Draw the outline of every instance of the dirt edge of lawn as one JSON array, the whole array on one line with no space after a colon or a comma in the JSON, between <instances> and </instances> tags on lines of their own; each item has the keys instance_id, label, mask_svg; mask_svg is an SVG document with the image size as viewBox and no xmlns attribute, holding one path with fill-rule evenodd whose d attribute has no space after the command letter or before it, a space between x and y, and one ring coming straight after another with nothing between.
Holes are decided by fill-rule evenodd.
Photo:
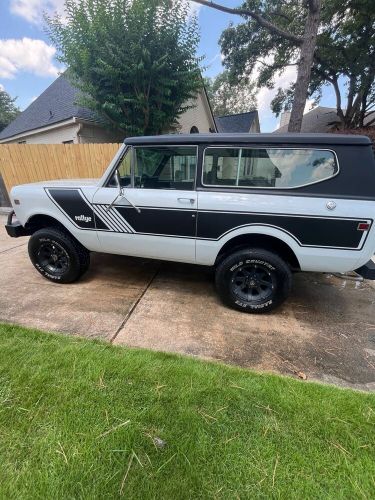
<instances>
[{"instance_id":1,"label":"dirt edge of lawn","mask_svg":"<svg viewBox=\"0 0 375 500\"><path fill-rule=\"evenodd\" d=\"M114 346L107 343L41 332L0 323L0 461L0 496L25 498L52 497L88 497L175 498L281 497L296 498L370 497L375 487L374 443L375 395L243 369L181 356Z\"/></svg>"}]
</instances>

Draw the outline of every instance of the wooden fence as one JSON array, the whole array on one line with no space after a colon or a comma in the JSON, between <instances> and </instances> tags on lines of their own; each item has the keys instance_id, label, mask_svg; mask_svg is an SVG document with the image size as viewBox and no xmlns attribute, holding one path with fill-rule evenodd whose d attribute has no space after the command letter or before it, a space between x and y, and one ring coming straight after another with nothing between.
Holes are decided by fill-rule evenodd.
<instances>
[{"instance_id":1,"label":"wooden fence","mask_svg":"<svg viewBox=\"0 0 375 500\"><path fill-rule=\"evenodd\" d=\"M14 185L47 180L75 178L97 178L101 176L120 146L119 144L16 144L0 145L0 172L8 192Z\"/></svg>"}]
</instances>

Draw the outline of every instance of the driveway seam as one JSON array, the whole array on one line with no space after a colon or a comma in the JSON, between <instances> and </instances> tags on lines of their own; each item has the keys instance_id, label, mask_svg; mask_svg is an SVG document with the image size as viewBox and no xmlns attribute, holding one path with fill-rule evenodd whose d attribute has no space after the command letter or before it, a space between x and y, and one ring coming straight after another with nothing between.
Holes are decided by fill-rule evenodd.
<instances>
[{"instance_id":1,"label":"driveway seam","mask_svg":"<svg viewBox=\"0 0 375 500\"><path fill-rule=\"evenodd\" d=\"M0 251L0 255L1 254L8 252L17 248L19 248L26 245L26 243L23 243L23 244L13 247Z\"/></svg>"},{"instance_id":2,"label":"driveway seam","mask_svg":"<svg viewBox=\"0 0 375 500\"><path fill-rule=\"evenodd\" d=\"M139 297L135 300L130 309L126 315L120 326L118 328L114 334L110 339L110 343L113 343L122 329L123 329L135 310L142 299L150 287L160 270L160 266L154 273Z\"/></svg>"}]
</instances>

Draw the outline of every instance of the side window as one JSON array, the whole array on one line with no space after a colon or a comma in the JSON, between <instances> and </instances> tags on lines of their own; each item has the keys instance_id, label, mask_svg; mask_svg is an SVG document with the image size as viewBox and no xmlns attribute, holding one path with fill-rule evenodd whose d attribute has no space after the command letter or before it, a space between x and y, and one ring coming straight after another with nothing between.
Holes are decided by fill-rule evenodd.
<instances>
[{"instance_id":1,"label":"side window","mask_svg":"<svg viewBox=\"0 0 375 500\"><path fill-rule=\"evenodd\" d=\"M206 148L203 171L203 185L218 185L240 187L292 188L299 187L330 178L338 172L338 166L334 155L331 151L308 149L237 148Z\"/></svg>"},{"instance_id":2,"label":"side window","mask_svg":"<svg viewBox=\"0 0 375 500\"><path fill-rule=\"evenodd\" d=\"M146 189L166 189L193 190L195 178L197 161L197 147L154 147L139 147L135 148L134 161L134 187Z\"/></svg>"},{"instance_id":3,"label":"side window","mask_svg":"<svg viewBox=\"0 0 375 500\"><path fill-rule=\"evenodd\" d=\"M121 181L121 185L124 187L129 187L131 184L131 167L132 151L130 147L120 161L117 168L119 172Z\"/></svg>"},{"instance_id":4,"label":"side window","mask_svg":"<svg viewBox=\"0 0 375 500\"><path fill-rule=\"evenodd\" d=\"M117 165L117 169L119 173L120 177L121 187L131 187L131 165L132 151L129 147L126 152L122 157ZM108 183L107 186L113 188L118 187L115 172L114 171Z\"/></svg>"}]
</instances>

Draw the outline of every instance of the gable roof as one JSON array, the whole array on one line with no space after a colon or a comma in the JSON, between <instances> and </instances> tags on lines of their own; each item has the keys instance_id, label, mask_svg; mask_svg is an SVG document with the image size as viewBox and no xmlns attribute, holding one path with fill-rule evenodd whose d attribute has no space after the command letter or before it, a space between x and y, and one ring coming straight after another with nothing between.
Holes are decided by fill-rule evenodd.
<instances>
[{"instance_id":1,"label":"gable roof","mask_svg":"<svg viewBox=\"0 0 375 500\"><path fill-rule=\"evenodd\" d=\"M254 111L248 112L230 115L218 116L215 117L217 128L219 133L249 133L251 127L253 123L258 117L258 111Z\"/></svg>"},{"instance_id":2,"label":"gable roof","mask_svg":"<svg viewBox=\"0 0 375 500\"><path fill-rule=\"evenodd\" d=\"M0 134L0 140L24 133L70 119L74 117L89 121L98 122L104 122L93 111L75 104L79 96L80 91L72 85L64 75L61 75L36 99L5 128Z\"/></svg>"},{"instance_id":3,"label":"gable roof","mask_svg":"<svg viewBox=\"0 0 375 500\"><path fill-rule=\"evenodd\" d=\"M318 106L307 113L303 116L301 132L306 133L322 133L327 132L333 127L335 123L340 122L340 120L338 116L335 108L326 107ZM278 128L274 133L283 133L288 132L288 124Z\"/></svg>"}]
</instances>

